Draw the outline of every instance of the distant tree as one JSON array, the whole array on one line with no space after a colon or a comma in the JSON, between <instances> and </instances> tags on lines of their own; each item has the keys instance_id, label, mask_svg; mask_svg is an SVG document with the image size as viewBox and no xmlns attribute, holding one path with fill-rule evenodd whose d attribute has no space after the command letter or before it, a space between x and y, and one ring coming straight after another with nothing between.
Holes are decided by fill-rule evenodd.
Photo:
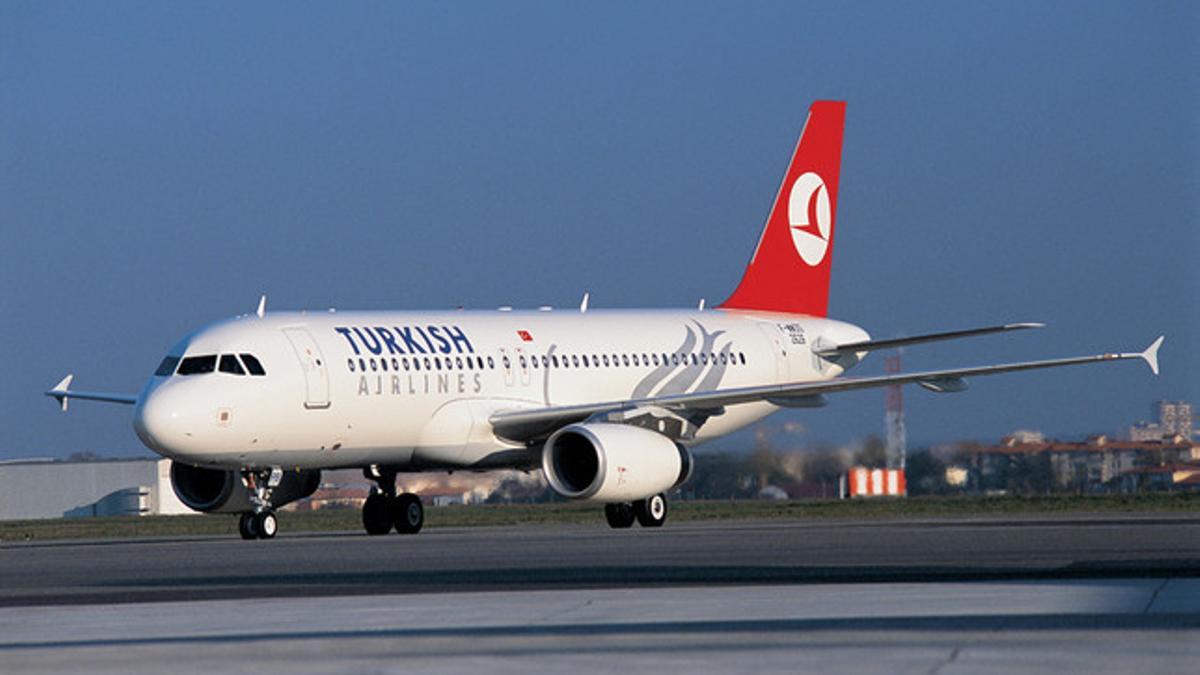
<instances>
[{"instance_id":1,"label":"distant tree","mask_svg":"<svg viewBox=\"0 0 1200 675\"><path fill-rule=\"evenodd\" d=\"M914 495L937 495L950 493L950 488L946 481L946 464L927 450L913 452L909 454L906 463L906 482L909 494Z\"/></svg>"},{"instance_id":2,"label":"distant tree","mask_svg":"<svg viewBox=\"0 0 1200 675\"><path fill-rule=\"evenodd\" d=\"M747 465L747 458L730 453L699 453L695 455L695 462L692 478L681 487L683 494L696 499L720 499L745 498L753 496L756 491L754 478L750 469Z\"/></svg>"},{"instance_id":3,"label":"distant tree","mask_svg":"<svg viewBox=\"0 0 1200 675\"><path fill-rule=\"evenodd\" d=\"M1011 458L1005 467L1002 478L1005 489L1014 494L1032 495L1037 494L1048 494L1052 492L1055 486L1053 468L1048 453L1039 453L1032 455L1018 455Z\"/></svg>"},{"instance_id":4,"label":"distant tree","mask_svg":"<svg viewBox=\"0 0 1200 675\"><path fill-rule=\"evenodd\" d=\"M855 464L869 468L885 468L887 465L887 454L885 442L878 435L871 435L865 439L862 446L855 455Z\"/></svg>"},{"instance_id":5,"label":"distant tree","mask_svg":"<svg viewBox=\"0 0 1200 675\"><path fill-rule=\"evenodd\" d=\"M812 483L836 483L848 468L842 456L831 448L819 448L806 454L803 466L803 480Z\"/></svg>"}]
</instances>

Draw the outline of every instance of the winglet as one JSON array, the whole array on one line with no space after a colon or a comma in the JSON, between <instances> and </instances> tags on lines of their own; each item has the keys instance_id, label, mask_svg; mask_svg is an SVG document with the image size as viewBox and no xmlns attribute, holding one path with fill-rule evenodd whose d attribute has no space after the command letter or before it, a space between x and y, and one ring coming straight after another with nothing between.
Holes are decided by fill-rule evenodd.
<instances>
[{"instance_id":1,"label":"winglet","mask_svg":"<svg viewBox=\"0 0 1200 675\"><path fill-rule=\"evenodd\" d=\"M585 292L582 298L580 306L580 313L586 313L588 309L590 294L589 292Z\"/></svg>"},{"instance_id":2,"label":"winglet","mask_svg":"<svg viewBox=\"0 0 1200 675\"><path fill-rule=\"evenodd\" d=\"M56 385L52 389L46 393L54 398L60 404L62 412L66 412L68 408L68 393L69 387L73 379L73 374L68 374Z\"/></svg>"},{"instance_id":3,"label":"winglet","mask_svg":"<svg viewBox=\"0 0 1200 675\"><path fill-rule=\"evenodd\" d=\"M263 318L265 314L267 297L264 293L260 298L256 311L257 318Z\"/></svg>"},{"instance_id":4,"label":"winglet","mask_svg":"<svg viewBox=\"0 0 1200 675\"><path fill-rule=\"evenodd\" d=\"M1159 375L1158 351L1164 340L1165 336L1160 336L1145 350L1137 355L1147 363L1155 375Z\"/></svg>"}]
</instances>

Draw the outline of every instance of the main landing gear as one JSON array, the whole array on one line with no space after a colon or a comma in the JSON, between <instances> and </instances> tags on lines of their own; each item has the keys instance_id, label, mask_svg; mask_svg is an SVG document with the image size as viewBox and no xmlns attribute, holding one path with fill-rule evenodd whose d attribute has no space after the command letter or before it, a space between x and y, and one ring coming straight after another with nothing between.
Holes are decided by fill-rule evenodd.
<instances>
[{"instance_id":1,"label":"main landing gear","mask_svg":"<svg viewBox=\"0 0 1200 675\"><path fill-rule=\"evenodd\" d=\"M279 469L263 470L252 470L248 469L241 472L243 482L250 491L250 501L255 511L241 514L238 527L240 536L245 540L258 539L273 539L278 531L278 522L271 503L271 491L279 482L283 472Z\"/></svg>"},{"instance_id":2,"label":"main landing gear","mask_svg":"<svg viewBox=\"0 0 1200 675\"><path fill-rule=\"evenodd\" d=\"M382 467L373 466L364 469L364 476L377 483L364 504L362 515L364 528L368 535L386 535L394 528L399 534L416 534L422 528L424 517L423 506L418 496L411 493L404 493L397 495L395 486L396 472Z\"/></svg>"},{"instance_id":3,"label":"main landing gear","mask_svg":"<svg viewBox=\"0 0 1200 675\"><path fill-rule=\"evenodd\" d=\"M636 520L642 527L661 527L665 522L667 514L667 503L665 495L661 493L645 499L633 502L611 503L605 505L605 516L609 526L615 529L621 529L630 528Z\"/></svg>"}]
</instances>

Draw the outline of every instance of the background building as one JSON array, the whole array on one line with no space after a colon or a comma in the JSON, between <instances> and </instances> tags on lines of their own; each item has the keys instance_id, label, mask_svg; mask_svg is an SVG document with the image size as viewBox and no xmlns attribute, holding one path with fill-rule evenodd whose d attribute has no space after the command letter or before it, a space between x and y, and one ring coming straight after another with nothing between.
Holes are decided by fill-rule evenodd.
<instances>
[{"instance_id":1,"label":"background building","mask_svg":"<svg viewBox=\"0 0 1200 675\"><path fill-rule=\"evenodd\" d=\"M180 502L171 487L169 459L131 459L102 461L70 462L33 460L0 463L0 520L43 519L75 517L125 515L179 515L196 513Z\"/></svg>"},{"instance_id":2,"label":"background building","mask_svg":"<svg viewBox=\"0 0 1200 675\"><path fill-rule=\"evenodd\" d=\"M1191 403L1182 401L1159 401L1153 407L1158 421L1154 423L1140 422L1132 426L1129 431L1130 439L1134 441L1151 441L1180 436L1186 441L1191 441L1193 434L1193 411Z\"/></svg>"}]
</instances>

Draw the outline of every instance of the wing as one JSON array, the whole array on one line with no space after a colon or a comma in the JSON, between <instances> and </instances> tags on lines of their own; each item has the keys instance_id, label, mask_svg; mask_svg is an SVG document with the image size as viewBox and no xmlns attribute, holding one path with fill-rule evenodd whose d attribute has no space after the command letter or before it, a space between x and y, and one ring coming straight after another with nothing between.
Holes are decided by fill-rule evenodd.
<instances>
[{"instance_id":1,"label":"wing","mask_svg":"<svg viewBox=\"0 0 1200 675\"><path fill-rule=\"evenodd\" d=\"M45 395L52 397L59 403L63 411L67 411L69 399L91 400L127 404L136 404L138 396L124 394L100 392L92 392L68 390L73 378L73 374L69 374L53 388L45 392Z\"/></svg>"},{"instance_id":2,"label":"wing","mask_svg":"<svg viewBox=\"0 0 1200 675\"><path fill-rule=\"evenodd\" d=\"M526 442L543 438L561 426L582 421L599 414L650 408L661 408L685 416L698 415L703 418L720 413L724 407L758 401L766 401L784 406L792 405L805 406L826 394L904 384L917 384L936 392L956 392L966 389L966 377L980 376L1108 361L1139 359L1145 361L1154 373L1159 374L1157 352L1164 339L1161 335L1145 351L1133 353L1110 353L1068 358L858 378L836 378L831 380L756 386L688 393L621 401L515 410L497 411L489 419L497 436L517 442Z\"/></svg>"}]
</instances>

